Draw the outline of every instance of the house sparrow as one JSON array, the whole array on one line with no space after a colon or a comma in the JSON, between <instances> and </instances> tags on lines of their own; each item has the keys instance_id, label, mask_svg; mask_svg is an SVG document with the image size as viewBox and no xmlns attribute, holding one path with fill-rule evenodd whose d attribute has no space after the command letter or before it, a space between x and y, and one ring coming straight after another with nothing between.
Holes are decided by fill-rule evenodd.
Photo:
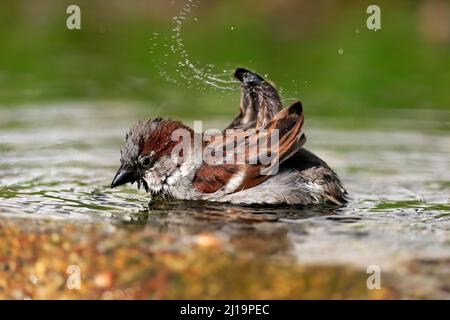
<instances>
[{"instance_id":1,"label":"house sparrow","mask_svg":"<svg viewBox=\"0 0 450 320\"><path fill-rule=\"evenodd\" d=\"M135 124L126 136L125 144L121 151L121 165L112 183L112 188L131 182L142 184L147 192L154 196L190 200L203 200L241 204L301 204L306 205L324 203L345 204L347 194L338 176L325 162L312 153L303 148L306 139L302 130L304 119L303 109L300 101L283 109L280 97L274 85L260 76L243 68L238 68L234 75L241 83L241 99L239 113L225 130L211 136L196 132L180 122L158 118ZM195 142L197 138L201 140L200 147L203 151L201 159L197 157ZM173 139L176 132L184 133L183 139ZM269 148L268 144L276 141L276 148ZM260 154L265 154L270 161L263 161ZM234 161L240 156L242 161Z\"/></svg>"}]
</instances>

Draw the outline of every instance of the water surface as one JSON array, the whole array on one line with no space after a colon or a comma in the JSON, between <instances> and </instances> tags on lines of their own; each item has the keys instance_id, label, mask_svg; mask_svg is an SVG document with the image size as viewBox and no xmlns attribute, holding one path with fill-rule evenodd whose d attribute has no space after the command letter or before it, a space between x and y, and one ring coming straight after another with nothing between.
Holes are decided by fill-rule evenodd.
<instances>
[{"instance_id":1,"label":"water surface","mask_svg":"<svg viewBox=\"0 0 450 320\"><path fill-rule=\"evenodd\" d=\"M246 207L179 201L169 202L151 201L147 195L129 186L111 190L109 186L119 164L120 148L126 131L135 120L163 114L162 110L122 103L108 104L80 103L20 108L0 107L0 244L0 297L19 298L125 298L352 298L450 298L450 134L446 131L423 130L415 125L401 131L374 127L361 130L334 129L317 121L306 129L308 139L306 147L327 161L341 177L351 196L351 201L345 207ZM76 292L65 287L68 264L80 265L86 286ZM382 272L382 290L368 290L366 268L371 265L378 266ZM211 127L225 124L220 121L209 121Z\"/></svg>"}]
</instances>

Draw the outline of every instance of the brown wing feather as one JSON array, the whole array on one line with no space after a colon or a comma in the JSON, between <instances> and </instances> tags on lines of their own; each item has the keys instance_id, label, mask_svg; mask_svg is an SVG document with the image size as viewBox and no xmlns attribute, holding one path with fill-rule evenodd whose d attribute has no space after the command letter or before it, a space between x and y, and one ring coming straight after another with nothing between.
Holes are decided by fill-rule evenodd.
<instances>
[{"instance_id":1,"label":"brown wing feather","mask_svg":"<svg viewBox=\"0 0 450 320\"><path fill-rule=\"evenodd\" d=\"M245 129L262 127L269 123L273 118L282 108L281 99L275 86L267 80L255 73L239 67L235 72L235 78L242 82L241 90L240 109L234 120L228 125L226 129L237 128ZM244 79L249 75L261 81L257 83L249 83Z\"/></svg>"},{"instance_id":2,"label":"brown wing feather","mask_svg":"<svg viewBox=\"0 0 450 320\"><path fill-rule=\"evenodd\" d=\"M233 165L229 165L213 166L204 164L196 173L194 177L193 184L195 189L203 193L211 193L215 192L219 190L227 184L231 178L238 170L237 166Z\"/></svg>"},{"instance_id":3,"label":"brown wing feather","mask_svg":"<svg viewBox=\"0 0 450 320\"><path fill-rule=\"evenodd\" d=\"M281 164L298 151L303 146L306 141L306 137L302 132L302 128L304 121L303 109L300 102L296 102L290 107L284 109L278 113L270 123L266 126L269 137L266 139L270 139L271 130L275 129L279 129L279 135L278 158L279 164ZM247 189L255 186L263 182L269 178L271 174L267 174L270 170L271 165L256 164L258 165L246 165L246 178L238 189L239 190ZM266 150L258 150L260 154L266 152L268 155L269 150L265 149ZM269 143L264 145L267 146L272 145ZM264 170L266 174L262 174L263 170Z\"/></svg>"},{"instance_id":4,"label":"brown wing feather","mask_svg":"<svg viewBox=\"0 0 450 320\"><path fill-rule=\"evenodd\" d=\"M302 132L302 128L304 121L303 109L301 103L297 102L290 107L282 110L263 128L240 131L235 131L234 136L229 134L217 136L205 147L223 152L224 155L232 157L235 163L238 154L245 153L245 164L232 164L212 165L210 161L206 161L211 164L204 163L198 171L194 180L194 186L198 191L208 193L215 192L225 187L233 176L244 173L244 178L242 183L230 192L234 192L253 187L267 180L271 176L266 174L262 174L263 170L271 169L273 162L270 164L261 163L256 156L264 154L268 155L274 152L280 164L297 152L304 145L306 138ZM279 130L279 141L278 150L269 150L273 130ZM231 149L233 154L226 154L226 143L233 144ZM265 141L262 145L259 141ZM236 143L236 141L241 141L241 143Z\"/></svg>"}]
</instances>

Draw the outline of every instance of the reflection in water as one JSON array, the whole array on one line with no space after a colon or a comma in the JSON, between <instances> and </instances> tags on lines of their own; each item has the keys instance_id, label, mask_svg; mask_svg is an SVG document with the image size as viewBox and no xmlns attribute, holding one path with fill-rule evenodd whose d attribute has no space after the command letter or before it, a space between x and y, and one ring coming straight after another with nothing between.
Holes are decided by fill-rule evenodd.
<instances>
[{"instance_id":1,"label":"reflection in water","mask_svg":"<svg viewBox=\"0 0 450 320\"><path fill-rule=\"evenodd\" d=\"M150 203L148 209L135 214L131 220L123 223L127 225L133 224L144 225L149 228L181 237L188 235L195 235L207 233L212 234L228 243L232 246L233 250L251 252L259 254L265 254L291 257L290 251L291 247L289 239L289 233L305 234L305 230L300 226L288 223L300 219L305 219L309 217L326 216L334 219L338 216L332 215L336 208L328 206L311 208L286 206L249 207L223 204L219 206L206 202L182 201L177 200L171 201L157 200Z\"/></svg>"},{"instance_id":2,"label":"reflection in water","mask_svg":"<svg viewBox=\"0 0 450 320\"><path fill-rule=\"evenodd\" d=\"M420 287L429 288L425 296L447 296L450 285L440 270L447 269L450 255L450 208L449 203L450 159L449 155L450 135L413 132L308 130L308 147L328 162L340 175L353 199L345 207L299 207L285 206L246 207L200 202L150 200L144 192L128 187L111 190L109 184L118 164L124 132L136 119L148 117L148 111L133 108L111 107L105 112L105 106L85 107L73 105L32 109L0 109L0 224L20 218L36 223L18 223L31 234L48 224L59 223L77 228L80 235L66 241L78 241L87 225L93 228L113 228L115 232L94 234L121 243L133 240L130 252L141 247L154 249L160 246L171 252L183 252L191 250L193 244L222 250L232 256L252 256L267 264L277 261L294 262L298 265L346 266L364 271L368 265L376 264L394 279L397 286L406 292L402 296L415 296L410 292ZM406 279L414 273L414 285L404 285ZM8 236L5 243L15 240Z\"/></svg>"}]
</instances>

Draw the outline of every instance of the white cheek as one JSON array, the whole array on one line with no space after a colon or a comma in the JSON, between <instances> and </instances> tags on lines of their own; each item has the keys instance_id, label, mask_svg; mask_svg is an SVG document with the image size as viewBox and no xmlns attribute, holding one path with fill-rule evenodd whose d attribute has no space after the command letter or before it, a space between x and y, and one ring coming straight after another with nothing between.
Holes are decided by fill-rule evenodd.
<instances>
[{"instance_id":1,"label":"white cheek","mask_svg":"<svg viewBox=\"0 0 450 320\"><path fill-rule=\"evenodd\" d=\"M187 176L195 170L195 165L193 161L188 160L184 162L183 162L179 168L179 173L180 171L181 176L185 177Z\"/></svg>"},{"instance_id":2,"label":"white cheek","mask_svg":"<svg viewBox=\"0 0 450 320\"><path fill-rule=\"evenodd\" d=\"M146 182L151 189L155 189L160 184L158 180L152 172L149 171L145 173L144 177L143 177Z\"/></svg>"},{"instance_id":3,"label":"white cheek","mask_svg":"<svg viewBox=\"0 0 450 320\"><path fill-rule=\"evenodd\" d=\"M178 169L175 173L168 177L166 181L168 185L174 185L179 179L181 175L179 170Z\"/></svg>"}]
</instances>

